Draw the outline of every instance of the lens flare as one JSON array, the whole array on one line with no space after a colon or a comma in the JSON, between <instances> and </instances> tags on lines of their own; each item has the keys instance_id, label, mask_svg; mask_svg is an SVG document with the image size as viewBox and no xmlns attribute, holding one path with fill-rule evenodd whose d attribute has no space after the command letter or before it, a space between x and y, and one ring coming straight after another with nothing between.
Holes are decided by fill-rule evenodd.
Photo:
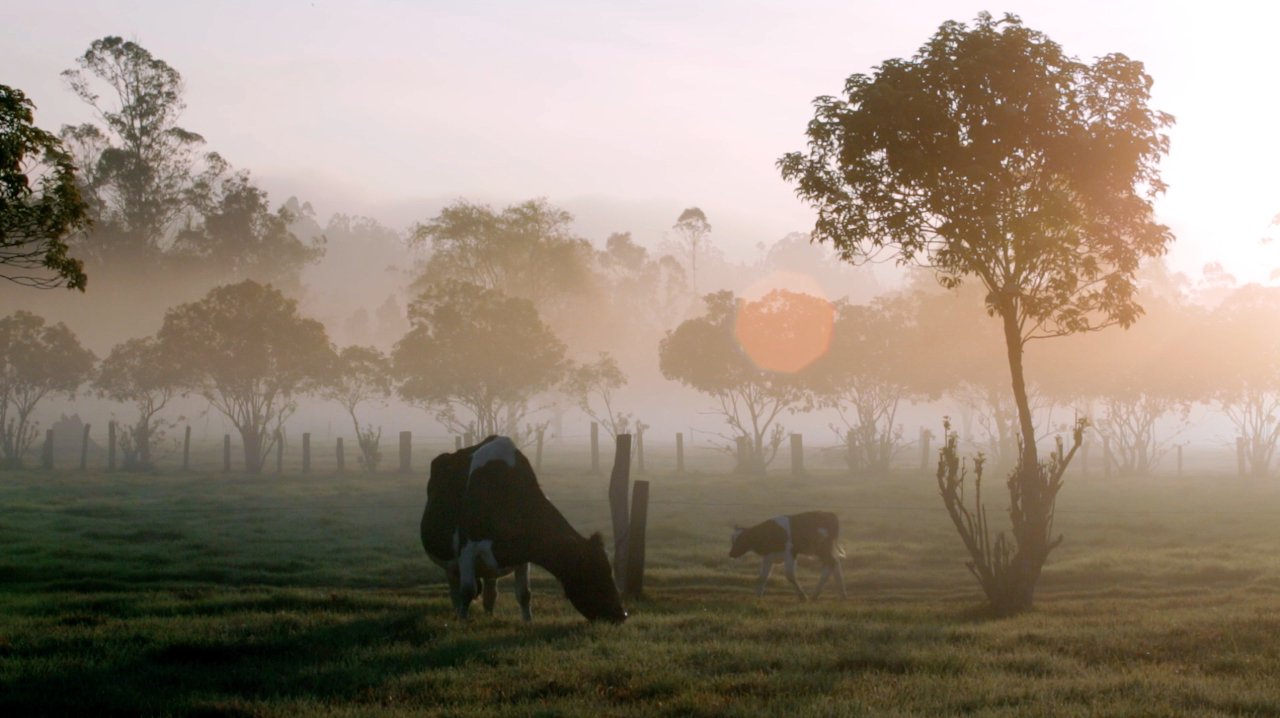
<instances>
[{"instance_id":1,"label":"lens flare","mask_svg":"<svg viewBox=\"0 0 1280 718\"><path fill-rule=\"evenodd\" d=\"M740 300L735 325L735 337L751 360L759 369L778 372L795 373L810 365L828 350L834 325L835 311L831 303L820 296L776 287L757 301Z\"/></svg>"}]
</instances>

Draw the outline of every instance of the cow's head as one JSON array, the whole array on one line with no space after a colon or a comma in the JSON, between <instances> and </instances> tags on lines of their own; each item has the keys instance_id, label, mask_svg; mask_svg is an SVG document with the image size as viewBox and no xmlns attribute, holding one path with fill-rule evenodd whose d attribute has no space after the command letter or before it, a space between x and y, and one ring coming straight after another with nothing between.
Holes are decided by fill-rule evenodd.
<instances>
[{"instance_id":1,"label":"cow's head","mask_svg":"<svg viewBox=\"0 0 1280 718\"><path fill-rule=\"evenodd\" d=\"M733 528L731 540L731 547L729 553L730 559L736 559L747 553L751 550L747 543L743 538L746 529L738 527Z\"/></svg>"},{"instance_id":2,"label":"cow's head","mask_svg":"<svg viewBox=\"0 0 1280 718\"><path fill-rule=\"evenodd\" d=\"M601 535L597 532L589 538L574 567L574 576L562 581L567 597L580 614L591 621L602 620L618 623L625 621L627 617L614 582L612 569L605 551Z\"/></svg>"}]
</instances>

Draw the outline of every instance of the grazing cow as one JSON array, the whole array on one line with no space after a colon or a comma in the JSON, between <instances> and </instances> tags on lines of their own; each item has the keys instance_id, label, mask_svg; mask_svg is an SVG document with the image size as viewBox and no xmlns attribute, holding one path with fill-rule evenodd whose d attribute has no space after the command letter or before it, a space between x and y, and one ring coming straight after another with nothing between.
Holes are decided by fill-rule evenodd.
<instances>
[{"instance_id":1,"label":"grazing cow","mask_svg":"<svg viewBox=\"0 0 1280 718\"><path fill-rule=\"evenodd\" d=\"M774 563L785 562L785 577L796 588L802 602L810 599L795 579L796 556L802 554L816 556L823 564L823 572L812 597L816 600L833 572L842 598L848 599L838 558L845 554L838 546L839 524L837 517L831 512L816 511L787 516L778 516L751 527L734 529L729 558L738 558L751 550L762 556L762 566L757 595L762 596Z\"/></svg>"},{"instance_id":2,"label":"grazing cow","mask_svg":"<svg viewBox=\"0 0 1280 718\"><path fill-rule=\"evenodd\" d=\"M535 563L548 571L560 582L570 603L587 619L620 622L626 620L600 534L582 537L542 493L529 461L507 437L490 437L478 445L442 455L433 460L428 485L428 498L421 525L422 543L430 559L446 571L453 604L460 618L466 619L471 602L480 588L486 613L492 613L498 577L516 573L516 592L524 621L531 621L528 564Z\"/></svg>"}]
</instances>

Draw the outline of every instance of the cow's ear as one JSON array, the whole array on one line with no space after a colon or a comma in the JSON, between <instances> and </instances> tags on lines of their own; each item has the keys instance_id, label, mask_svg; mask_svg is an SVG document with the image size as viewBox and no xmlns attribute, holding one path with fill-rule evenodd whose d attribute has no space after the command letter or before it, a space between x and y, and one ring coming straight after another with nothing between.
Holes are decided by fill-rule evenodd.
<instances>
[{"instance_id":1,"label":"cow's ear","mask_svg":"<svg viewBox=\"0 0 1280 718\"><path fill-rule=\"evenodd\" d=\"M595 532L589 537L589 541L593 547L598 547L603 549L604 545L602 536L600 532Z\"/></svg>"}]
</instances>

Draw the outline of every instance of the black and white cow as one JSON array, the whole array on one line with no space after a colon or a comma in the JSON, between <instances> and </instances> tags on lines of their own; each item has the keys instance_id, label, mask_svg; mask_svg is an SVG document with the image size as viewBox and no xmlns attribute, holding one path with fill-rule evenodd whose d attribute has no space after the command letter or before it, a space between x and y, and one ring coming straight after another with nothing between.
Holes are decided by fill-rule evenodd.
<instances>
[{"instance_id":1,"label":"black and white cow","mask_svg":"<svg viewBox=\"0 0 1280 718\"><path fill-rule=\"evenodd\" d=\"M812 597L816 600L833 572L842 598L848 598L839 561L844 552L838 547L839 527L838 518L831 512L814 511L793 515L778 516L751 527L734 529L729 557L736 558L752 551L762 556L762 566L757 595L762 596L774 564L785 561L785 577L795 587L802 601L810 599L795 578L796 555L815 555L823 564L823 571Z\"/></svg>"},{"instance_id":2,"label":"black and white cow","mask_svg":"<svg viewBox=\"0 0 1280 718\"><path fill-rule=\"evenodd\" d=\"M587 619L620 622L626 618L599 533L586 539L577 532L543 494L528 460L507 437L489 437L478 445L438 456L432 463L427 503L421 524L422 543L430 559L446 571L454 607L460 618L466 619L471 601L481 592L486 613L492 613L498 578L515 572L517 596L525 622L531 620L528 564L535 563L550 572L561 584L574 607Z\"/></svg>"}]
</instances>

